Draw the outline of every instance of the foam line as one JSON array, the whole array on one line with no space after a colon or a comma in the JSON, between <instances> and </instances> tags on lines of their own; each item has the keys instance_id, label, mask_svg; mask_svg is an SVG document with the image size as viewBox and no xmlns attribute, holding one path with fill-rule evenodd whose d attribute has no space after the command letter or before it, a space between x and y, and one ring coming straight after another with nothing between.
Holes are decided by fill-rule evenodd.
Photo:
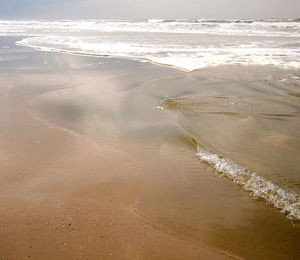
<instances>
[{"instance_id":1,"label":"foam line","mask_svg":"<svg viewBox=\"0 0 300 260\"><path fill-rule=\"evenodd\" d=\"M229 179L235 183L241 186L245 191L249 192L254 199L262 199L268 203L276 208L280 209L281 213L284 213L289 219L294 220L300 220L300 204L299 199L296 193L292 191L286 191L278 186L258 175L257 173L248 171L248 170L232 162L228 159L223 158L215 154L205 151L197 144L197 155L200 159L216 169L221 175Z\"/></svg>"}]
</instances>

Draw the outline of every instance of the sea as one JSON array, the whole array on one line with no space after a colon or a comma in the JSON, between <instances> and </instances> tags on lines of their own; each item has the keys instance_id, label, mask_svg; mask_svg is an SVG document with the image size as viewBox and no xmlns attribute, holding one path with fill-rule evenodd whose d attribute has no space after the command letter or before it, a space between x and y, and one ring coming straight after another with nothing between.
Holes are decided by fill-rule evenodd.
<instances>
[{"instance_id":1,"label":"sea","mask_svg":"<svg viewBox=\"0 0 300 260\"><path fill-rule=\"evenodd\" d=\"M265 19L243 20L209 20L205 19L193 20L173 20L152 19L139 21L121 20L68 20L46 21L0 21L0 35L7 36L28 36L17 44L27 46L50 51L61 51L82 54L116 56L144 60L175 67L188 71L209 66L216 66L226 64L239 64L248 65L252 64L267 65L274 65L286 68L299 68L300 55L299 51L300 23L299 19Z\"/></svg>"},{"instance_id":2,"label":"sea","mask_svg":"<svg viewBox=\"0 0 300 260\"><path fill-rule=\"evenodd\" d=\"M157 64L178 69L178 76L172 79L158 79L151 91L160 98L154 109L161 109L176 116L178 126L182 131L195 145L195 154L199 160L214 168L218 175L237 185L252 198L263 202L278 210L292 222L300 220L300 47L300 19L277 19L249 19L245 20L195 19L191 20L177 19L169 20L159 19L137 20L82 20L0 21L0 36L19 37L16 45L30 47L41 51L66 53L78 55L121 58Z\"/></svg>"}]
</instances>

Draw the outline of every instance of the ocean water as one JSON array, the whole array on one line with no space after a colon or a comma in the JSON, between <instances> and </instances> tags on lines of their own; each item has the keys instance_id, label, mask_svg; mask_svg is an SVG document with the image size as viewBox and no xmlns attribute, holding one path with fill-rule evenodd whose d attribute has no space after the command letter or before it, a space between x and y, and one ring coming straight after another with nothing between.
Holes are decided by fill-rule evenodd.
<instances>
[{"instance_id":1,"label":"ocean water","mask_svg":"<svg viewBox=\"0 0 300 260\"><path fill-rule=\"evenodd\" d=\"M153 96L159 97L156 106L177 115L179 128L196 143L196 154L200 160L206 162L224 177L237 184L255 199L259 199L276 208L292 220L300 220L300 117L300 50L300 20L286 19L225 20L163 20L155 19L140 21L108 20L87 20L31 21L0 21L0 36L20 36L24 38L15 44L30 47L44 51L52 51L76 54L120 57L151 62L174 67L187 72L178 77L157 80L147 87Z\"/></svg>"},{"instance_id":2,"label":"ocean water","mask_svg":"<svg viewBox=\"0 0 300 260\"><path fill-rule=\"evenodd\" d=\"M48 21L0 21L0 35L11 36L31 36L21 40L18 44L46 50L71 52L75 53L105 55L123 57L128 57L177 67L187 71L208 66L213 66L225 64L268 64L288 67L299 68L300 55L299 50L300 24L299 20L283 19L231 20L165 20L153 19L140 21L104 20L82 20L74 21L70 20Z\"/></svg>"}]
</instances>

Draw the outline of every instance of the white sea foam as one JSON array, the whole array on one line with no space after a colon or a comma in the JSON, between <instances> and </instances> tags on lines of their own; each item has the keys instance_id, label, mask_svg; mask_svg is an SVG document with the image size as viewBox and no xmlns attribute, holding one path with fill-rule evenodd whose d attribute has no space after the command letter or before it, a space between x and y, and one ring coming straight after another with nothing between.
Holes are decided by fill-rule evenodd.
<instances>
[{"instance_id":1,"label":"white sea foam","mask_svg":"<svg viewBox=\"0 0 300 260\"><path fill-rule=\"evenodd\" d=\"M205 151L198 145L197 148L197 156L203 161L207 163L213 167L223 176L229 179L235 183L241 186L244 190L249 192L254 199L262 199L276 208L280 209L281 212L287 215L287 217L293 220L300 220L300 202L297 194L291 191L286 191L278 186L260 176L256 172L251 172L240 166L232 162L228 159L223 158L215 154Z\"/></svg>"},{"instance_id":2,"label":"white sea foam","mask_svg":"<svg viewBox=\"0 0 300 260\"><path fill-rule=\"evenodd\" d=\"M96 37L54 36L44 36L28 38L21 40L16 44L37 48L48 51L64 51L73 53L76 52L86 54L91 54L132 58L151 61L157 63L173 66L188 71L209 66L214 66L226 64L242 64L247 65L251 64L258 65L274 65L284 67L289 67L300 68L300 54L297 48L282 48L279 46L263 46L259 43L251 42L246 43L235 46L236 42L226 43L217 43L213 46L209 46L199 43L196 38L188 44L184 44L181 39L176 39L176 37L167 37L166 42L161 41L161 35L155 35L149 40L139 35L138 36L114 35L108 37Z\"/></svg>"},{"instance_id":3,"label":"white sea foam","mask_svg":"<svg viewBox=\"0 0 300 260\"><path fill-rule=\"evenodd\" d=\"M180 33L230 35L275 36L300 37L300 21L289 19L272 19L250 20L209 20L205 19L193 20L185 20L181 19L173 20L151 19L144 21L116 20L69 20L47 21L0 21L0 33L17 34L23 35L24 32L30 35L43 31L52 32L57 32L71 31L75 32L82 31L121 32L148 32L171 33Z\"/></svg>"},{"instance_id":4,"label":"white sea foam","mask_svg":"<svg viewBox=\"0 0 300 260\"><path fill-rule=\"evenodd\" d=\"M296 20L277 19L255 20L207 20L203 19L197 20L171 20L154 19L145 21L111 20L84 20L36 21L0 21L0 35L31 36L18 42L19 45L28 46L48 51L61 51L75 53L105 55L131 58L150 61L166 65L170 65L187 71L209 66L228 64L258 64L300 68L299 40L300 36L300 22Z\"/></svg>"}]
</instances>

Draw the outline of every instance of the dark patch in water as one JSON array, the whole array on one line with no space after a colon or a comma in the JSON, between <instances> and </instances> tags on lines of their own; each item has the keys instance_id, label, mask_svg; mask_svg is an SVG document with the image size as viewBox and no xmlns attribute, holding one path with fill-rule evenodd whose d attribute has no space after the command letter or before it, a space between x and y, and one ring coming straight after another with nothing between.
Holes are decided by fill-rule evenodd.
<instances>
[{"instance_id":1,"label":"dark patch in water","mask_svg":"<svg viewBox=\"0 0 300 260\"><path fill-rule=\"evenodd\" d=\"M224 96L217 96L212 98L221 99L226 99L230 97Z\"/></svg>"},{"instance_id":2,"label":"dark patch in water","mask_svg":"<svg viewBox=\"0 0 300 260\"><path fill-rule=\"evenodd\" d=\"M286 114L271 114L265 113L267 114L260 114L264 116L279 117L294 117L298 115Z\"/></svg>"},{"instance_id":3,"label":"dark patch in water","mask_svg":"<svg viewBox=\"0 0 300 260\"><path fill-rule=\"evenodd\" d=\"M288 92L288 95L300 98L300 93L294 93L290 92L289 94Z\"/></svg>"},{"instance_id":4,"label":"dark patch in water","mask_svg":"<svg viewBox=\"0 0 300 260\"><path fill-rule=\"evenodd\" d=\"M64 117L70 119L68 120L76 121L80 120L83 116L84 115L83 111L78 105L71 103L64 103L66 104L62 104L59 108L59 113Z\"/></svg>"}]
</instances>

